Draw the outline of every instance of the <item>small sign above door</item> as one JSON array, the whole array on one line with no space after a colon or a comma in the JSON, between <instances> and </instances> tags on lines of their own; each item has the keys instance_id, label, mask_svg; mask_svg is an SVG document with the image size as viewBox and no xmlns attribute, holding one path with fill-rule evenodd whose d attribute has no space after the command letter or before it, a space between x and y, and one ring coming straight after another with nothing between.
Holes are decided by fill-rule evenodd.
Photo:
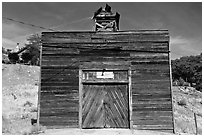
<instances>
[{"instance_id":1,"label":"small sign above door","mask_svg":"<svg viewBox=\"0 0 204 137\"><path fill-rule=\"evenodd\" d=\"M96 78L110 79L114 79L114 73L112 72L96 72Z\"/></svg>"},{"instance_id":2,"label":"small sign above door","mask_svg":"<svg viewBox=\"0 0 204 137\"><path fill-rule=\"evenodd\" d=\"M102 70L82 70L82 78L83 82L88 82L86 81L91 82L89 81L96 82L101 82L105 81L108 82L106 81L113 82L117 82L121 81L126 82L128 81L128 71L124 70L104 70L106 71Z\"/></svg>"}]
</instances>

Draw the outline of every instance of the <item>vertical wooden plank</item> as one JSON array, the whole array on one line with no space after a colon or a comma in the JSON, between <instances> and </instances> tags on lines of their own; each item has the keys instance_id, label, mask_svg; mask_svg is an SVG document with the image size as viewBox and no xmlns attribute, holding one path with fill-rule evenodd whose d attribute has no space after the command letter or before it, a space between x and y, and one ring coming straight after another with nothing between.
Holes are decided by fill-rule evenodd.
<instances>
[{"instance_id":1,"label":"vertical wooden plank","mask_svg":"<svg viewBox=\"0 0 204 137\"><path fill-rule=\"evenodd\" d=\"M133 125L132 116L132 90L131 77L131 67L129 67L128 73L129 85L128 89L129 93L129 115L130 129L133 129Z\"/></svg>"},{"instance_id":2,"label":"vertical wooden plank","mask_svg":"<svg viewBox=\"0 0 204 137\"><path fill-rule=\"evenodd\" d=\"M79 128L82 129L82 91L83 87L82 82L82 73L83 73L81 69L79 69Z\"/></svg>"},{"instance_id":3,"label":"vertical wooden plank","mask_svg":"<svg viewBox=\"0 0 204 137\"><path fill-rule=\"evenodd\" d=\"M170 76L169 77L170 81L170 85L171 99L172 112L172 116L173 128L173 133L177 133L175 131L175 124L174 111L173 98L172 84L172 73L171 60L171 56L170 52L169 53L168 55L169 61L169 68ZM169 46L169 50L170 51L170 48Z\"/></svg>"},{"instance_id":4,"label":"vertical wooden plank","mask_svg":"<svg viewBox=\"0 0 204 137\"><path fill-rule=\"evenodd\" d=\"M42 58L42 44L40 47L40 72L39 77L38 90L38 98L37 111L37 127L41 126L40 125L39 118L40 120L40 98L41 92L40 94L41 90L41 72Z\"/></svg>"}]
</instances>

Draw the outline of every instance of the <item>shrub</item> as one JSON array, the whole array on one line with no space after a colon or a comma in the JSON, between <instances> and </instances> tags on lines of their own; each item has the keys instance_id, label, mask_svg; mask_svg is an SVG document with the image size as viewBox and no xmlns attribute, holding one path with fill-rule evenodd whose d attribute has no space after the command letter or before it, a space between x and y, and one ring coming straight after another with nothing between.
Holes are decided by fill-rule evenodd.
<instances>
[{"instance_id":1,"label":"shrub","mask_svg":"<svg viewBox=\"0 0 204 137\"><path fill-rule=\"evenodd\" d=\"M183 86L185 82L180 76L179 80L179 84L177 85L182 86Z\"/></svg>"},{"instance_id":2,"label":"shrub","mask_svg":"<svg viewBox=\"0 0 204 137\"><path fill-rule=\"evenodd\" d=\"M35 134L44 133L46 129L46 127L41 125L40 124L38 128L37 124L34 124L31 128L31 130L29 134L32 135L30 134Z\"/></svg>"},{"instance_id":3,"label":"shrub","mask_svg":"<svg viewBox=\"0 0 204 137\"><path fill-rule=\"evenodd\" d=\"M30 107L34 104L29 101L26 101L26 104L25 102L23 106L25 107L26 106Z\"/></svg>"},{"instance_id":4,"label":"shrub","mask_svg":"<svg viewBox=\"0 0 204 137\"><path fill-rule=\"evenodd\" d=\"M31 107L30 110L30 112L38 112L38 111L37 107Z\"/></svg>"}]
</instances>

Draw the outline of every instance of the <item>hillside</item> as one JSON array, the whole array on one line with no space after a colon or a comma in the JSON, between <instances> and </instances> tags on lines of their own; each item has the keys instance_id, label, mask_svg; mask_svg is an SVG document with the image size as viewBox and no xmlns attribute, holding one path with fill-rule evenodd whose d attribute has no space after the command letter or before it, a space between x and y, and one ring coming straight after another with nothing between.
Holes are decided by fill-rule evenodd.
<instances>
[{"instance_id":1,"label":"hillside","mask_svg":"<svg viewBox=\"0 0 204 137\"><path fill-rule=\"evenodd\" d=\"M175 129L176 133L181 134L194 134L196 133L194 117L194 112L197 116L198 128L198 133L201 134L202 134L202 93L198 91L193 88L189 87L185 89L184 87L173 87L173 103L174 111L175 125Z\"/></svg>"},{"instance_id":2,"label":"hillside","mask_svg":"<svg viewBox=\"0 0 204 137\"><path fill-rule=\"evenodd\" d=\"M5 134L29 134L34 130L30 122L32 118L36 118L37 114L37 95L38 87L37 83L39 78L39 67L30 66L15 64L9 64L7 65L3 64L2 67L2 132Z\"/></svg>"},{"instance_id":3,"label":"hillside","mask_svg":"<svg viewBox=\"0 0 204 137\"><path fill-rule=\"evenodd\" d=\"M37 114L37 102L38 82L40 71L39 67L15 64L3 64L2 67L2 128L3 134L32 134L36 132L36 127L32 126L30 122L32 118L36 118ZM202 94L198 91L193 88L173 87L173 98L174 108L175 126L175 130L177 134L195 134L195 130L194 113L197 113L198 131L200 135L202 132ZM86 131L87 132L83 134L90 133Z\"/></svg>"}]
</instances>

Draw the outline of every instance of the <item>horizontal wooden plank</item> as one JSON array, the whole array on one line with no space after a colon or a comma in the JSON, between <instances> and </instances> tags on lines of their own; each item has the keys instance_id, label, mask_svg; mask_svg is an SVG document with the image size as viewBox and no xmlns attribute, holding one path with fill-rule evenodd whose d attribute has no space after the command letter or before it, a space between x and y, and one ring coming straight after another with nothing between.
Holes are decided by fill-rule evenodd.
<instances>
[{"instance_id":1,"label":"horizontal wooden plank","mask_svg":"<svg viewBox=\"0 0 204 137\"><path fill-rule=\"evenodd\" d=\"M66 104L70 106L71 106L72 103L74 107L75 106L78 106L78 101L79 97L77 96L73 96L74 95L70 96L45 96L41 97L40 103L41 101L41 103L50 104L50 105L54 103L55 102L57 103L53 105L58 105L58 107L61 103L65 105ZM60 102L63 101L64 101L64 103Z\"/></svg>"},{"instance_id":2,"label":"horizontal wooden plank","mask_svg":"<svg viewBox=\"0 0 204 137\"><path fill-rule=\"evenodd\" d=\"M41 84L41 92L49 92L61 90L70 90L68 91L74 90L78 90L79 86L78 88L78 85L70 85L56 86L42 86Z\"/></svg>"},{"instance_id":3,"label":"horizontal wooden plank","mask_svg":"<svg viewBox=\"0 0 204 137\"><path fill-rule=\"evenodd\" d=\"M40 113L57 113L55 112L59 113L60 112L66 114L72 112L78 112L78 108L76 107L62 107L58 108L41 108Z\"/></svg>"},{"instance_id":4,"label":"horizontal wooden plank","mask_svg":"<svg viewBox=\"0 0 204 137\"><path fill-rule=\"evenodd\" d=\"M142 89L147 88L152 89L156 89L154 88L159 89L163 87L164 87L164 90L166 88L167 90L170 86L170 82L165 82L167 81L163 82L159 83L161 82L142 82L144 83L140 82L139 84L139 81L133 80L132 79L133 84L132 85L134 86L133 89L139 89L137 88ZM144 87L145 86L147 87Z\"/></svg>"},{"instance_id":5,"label":"horizontal wooden plank","mask_svg":"<svg viewBox=\"0 0 204 137\"><path fill-rule=\"evenodd\" d=\"M147 108L141 107L136 106L138 107L135 106L132 106L132 110L135 111L172 111L172 105L167 105L169 106L159 106L155 107L157 106L153 107L145 107Z\"/></svg>"},{"instance_id":6,"label":"horizontal wooden plank","mask_svg":"<svg viewBox=\"0 0 204 137\"><path fill-rule=\"evenodd\" d=\"M41 73L42 80L44 78L53 77L51 76L58 78L67 78L74 77L78 78L78 71L76 72L77 71L73 72L75 71L69 71L68 70L66 71L61 70L63 71L56 70L55 72L54 70L50 71L52 70L48 71L42 70Z\"/></svg>"},{"instance_id":7,"label":"horizontal wooden plank","mask_svg":"<svg viewBox=\"0 0 204 137\"><path fill-rule=\"evenodd\" d=\"M167 42L169 41L169 37L168 36L164 36L160 35L162 36L155 36L139 37L141 38L137 37L128 37L130 36L122 37L117 37L117 39L113 38L99 39L91 39L90 37L86 39L72 38L58 38L60 37L52 38L53 37L46 38L44 37L42 42L44 43L42 44L55 43L77 43L81 44L94 43L109 43L122 42L126 43L131 42L139 42L137 41L141 42L145 41L152 42Z\"/></svg>"},{"instance_id":8,"label":"horizontal wooden plank","mask_svg":"<svg viewBox=\"0 0 204 137\"><path fill-rule=\"evenodd\" d=\"M146 65L146 68L143 69L139 68L134 68L134 66L130 66L132 67L131 70L132 68L132 73L133 77L136 76L143 74L146 75L144 74L149 75L150 75L150 74L154 76L159 75L163 76L162 75L162 74L165 75L169 74L170 70L169 72L169 66L167 66L164 68L163 66L163 69L161 64L161 69L157 68L155 69L153 65L149 65L148 67L149 67L148 69ZM159 65L158 66L159 68Z\"/></svg>"},{"instance_id":9,"label":"horizontal wooden plank","mask_svg":"<svg viewBox=\"0 0 204 137\"><path fill-rule=\"evenodd\" d=\"M65 128L75 128L80 127L78 125L78 121L72 122L65 122L63 123L58 121L54 122L45 121L44 123L43 121L39 123L42 124L40 125L46 126L47 129L52 129L63 128L67 127Z\"/></svg>"},{"instance_id":10,"label":"horizontal wooden plank","mask_svg":"<svg viewBox=\"0 0 204 137\"><path fill-rule=\"evenodd\" d=\"M55 86L53 87L58 86L67 86L65 85L74 86L78 86L78 84L79 86L78 81L72 81L60 82L62 81L54 82L50 82L47 80L49 82L44 83L46 82L42 82L41 85L42 86L48 86L52 87Z\"/></svg>"},{"instance_id":11,"label":"horizontal wooden plank","mask_svg":"<svg viewBox=\"0 0 204 137\"><path fill-rule=\"evenodd\" d=\"M75 95L79 94L79 91L74 89L66 90L68 89L62 89L60 90L50 90L49 92L45 92L41 91L41 96L46 96L44 97L48 96L63 95L67 95L67 96L71 95Z\"/></svg>"},{"instance_id":12,"label":"horizontal wooden plank","mask_svg":"<svg viewBox=\"0 0 204 137\"><path fill-rule=\"evenodd\" d=\"M42 62L41 62L43 66L48 65L48 66L51 65L65 65L70 66L75 65L79 65L79 63L80 63L78 59L72 58L74 59L60 60L53 60L55 61L50 60L46 60L42 59Z\"/></svg>"},{"instance_id":13,"label":"horizontal wooden plank","mask_svg":"<svg viewBox=\"0 0 204 137\"><path fill-rule=\"evenodd\" d=\"M134 130L135 129L142 130L160 130L158 131L165 130L163 131L168 130L170 130L168 131L173 132L173 125L133 125Z\"/></svg>"},{"instance_id":14,"label":"horizontal wooden plank","mask_svg":"<svg viewBox=\"0 0 204 137\"><path fill-rule=\"evenodd\" d=\"M73 76L75 75L67 75L63 76L63 75L54 74L52 75L43 75L42 79L41 77L41 82L44 83L70 83L71 81L71 83L75 82L78 83L79 79L78 75Z\"/></svg>"},{"instance_id":15,"label":"horizontal wooden plank","mask_svg":"<svg viewBox=\"0 0 204 137\"><path fill-rule=\"evenodd\" d=\"M68 94L51 94L49 95L41 94L40 99L42 101L48 101L48 102L53 100L54 101L58 102L57 101L71 102L76 103L74 102L79 103L77 102L79 98L78 93L70 93Z\"/></svg>"},{"instance_id":16,"label":"horizontal wooden plank","mask_svg":"<svg viewBox=\"0 0 204 137\"><path fill-rule=\"evenodd\" d=\"M170 74L169 73L165 73L155 72L156 73L152 72L150 73L140 73L132 75L132 81L141 82L139 81L144 82L155 82L159 83L160 81L161 80L162 80L167 83L170 81L170 77L169 79Z\"/></svg>"},{"instance_id":17,"label":"horizontal wooden plank","mask_svg":"<svg viewBox=\"0 0 204 137\"><path fill-rule=\"evenodd\" d=\"M76 68L72 69L71 70L71 66L66 66L68 67L61 67L63 68L57 67L52 67L54 68L50 67L41 67L41 72L46 73L50 73L63 72L64 74L64 72L69 74L74 73L78 73L78 70L74 69ZM77 67L74 65L72 65L72 67Z\"/></svg>"},{"instance_id":18,"label":"horizontal wooden plank","mask_svg":"<svg viewBox=\"0 0 204 137\"><path fill-rule=\"evenodd\" d=\"M157 120L142 120L144 119L140 120L133 121L133 125L172 125L173 123L172 119L166 120L161 120L155 119Z\"/></svg>"},{"instance_id":19,"label":"horizontal wooden plank","mask_svg":"<svg viewBox=\"0 0 204 137\"><path fill-rule=\"evenodd\" d=\"M132 84L136 85L134 86L147 85L155 85L159 84L163 85L170 86L170 82L169 78L165 77L165 78L162 79L161 77L160 81L158 78L157 80L153 79L154 80L150 79L146 80L142 80L134 79L133 77Z\"/></svg>"},{"instance_id":20,"label":"horizontal wooden plank","mask_svg":"<svg viewBox=\"0 0 204 137\"><path fill-rule=\"evenodd\" d=\"M40 111L40 118L56 117L65 117L66 119L70 118L71 120L71 118L78 119L79 113L80 112L69 112L71 111L67 112L59 111L55 111L51 113L48 112L50 111Z\"/></svg>"},{"instance_id":21,"label":"horizontal wooden plank","mask_svg":"<svg viewBox=\"0 0 204 137\"><path fill-rule=\"evenodd\" d=\"M128 70L130 66L130 62L126 61L122 61L112 62L107 61L105 62L91 62L93 63L87 62L83 62L83 64L79 67L82 69L90 69L101 70L101 68L108 70Z\"/></svg>"},{"instance_id":22,"label":"horizontal wooden plank","mask_svg":"<svg viewBox=\"0 0 204 137\"><path fill-rule=\"evenodd\" d=\"M90 33L60 33L50 36L52 35L47 35L44 33L42 37L42 42L45 43L63 43L76 42L80 43L93 42L91 43L98 42L123 42L128 41L126 42L135 41L169 41L169 37L168 34L163 34L153 33L155 34L149 33L131 33L127 34L123 33L124 34L115 33L114 35L110 33L102 33L104 34L95 33L94 35L90 35Z\"/></svg>"},{"instance_id":23,"label":"horizontal wooden plank","mask_svg":"<svg viewBox=\"0 0 204 137\"><path fill-rule=\"evenodd\" d=\"M154 33L159 34L169 34L169 31L166 29L141 29L139 30L130 30L120 31L122 30L115 32L109 32L111 31L107 32L103 31L98 32L94 31L72 31L56 32L42 32L42 35L50 35L48 36L58 35L62 36L70 33L77 35L80 35L78 36L83 35L81 36L89 34L90 35L95 35L93 34L101 35L105 35L109 34L110 35L115 34L113 35L129 34L156 34Z\"/></svg>"},{"instance_id":24,"label":"horizontal wooden plank","mask_svg":"<svg viewBox=\"0 0 204 137\"><path fill-rule=\"evenodd\" d=\"M89 84L87 83L92 84L106 84L104 83L108 84L106 83L113 84L128 84L129 81L125 80L100 80L96 81L88 80L83 80L82 83L85 84Z\"/></svg>"},{"instance_id":25,"label":"horizontal wooden plank","mask_svg":"<svg viewBox=\"0 0 204 137\"><path fill-rule=\"evenodd\" d=\"M78 69L78 67L80 64L80 62L78 61L75 62L70 64L42 64L41 67L44 68L51 68L49 69L54 68L63 69L61 68L70 69Z\"/></svg>"},{"instance_id":26,"label":"horizontal wooden plank","mask_svg":"<svg viewBox=\"0 0 204 137\"><path fill-rule=\"evenodd\" d=\"M58 118L45 117L41 117L40 119L40 123L43 123L47 125L53 124L54 125L67 125L72 124L70 125L77 124L78 123L78 119L69 119L68 117Z\"/></svg>"},{"instance_id":27,"label":"horizontal wooden plank","mask_svg":"<svg viewBox=\"0 0 204 137\"><path fill-rule=\"evenodd\" d=\"M152 90L146 89L140 89L140 91L137 87L137 89L132 89L132 93L134 94L141 95L156 94L170 94L171 93L170 89L150 89Z\"/></svg>"},{"instance_id":28,"label":"horizontal wooden plank","mask_svg":"<svg viewBox=\"0 0 204 137\"><path fill-rule=\"evenodd\" d=\"M171 105L171 103L172 103L170 99L169 101L163 100L148 100L142 101L136 100L132 100L133 102L131 103L135 106L145 106L143 107L147 106L162 105Z\"/></svg>"},{"instance_id":29,"label":"horizontal wooden plank","mask_svg":"<svg viewBox=\"0 0 204 137\"><path fill-rule=\"evenodd\" d=\"M133 84L132 87L132 91L136 93L137 93L138 90L144 90L149 89L153 91L158 90L158 89L166 91L166 90L170 90L170 84L167 83L167 84L162 85L158 83L159 84L148 84L150 85L146 84Z\"/></svg>"},{"instance_id":30,"label":"horizontal wooden plank","mask_svg":"<svg viewBox=\"0 0 204 137\"><path fill-rule=\"evenodd\" d=\"M171 111L133 111L132 114L133 117L155 117L159 116L163 117L167 116L168 117L172 117L173 113L172 109Z\"/></svg>"},{"instance_id":31,"label":"horizontal wooden plank","mask_svg":"<svg viewBox=\"0 0 204 137\"><path fill-rule=\"evenodd\" d=\"M54 54L52 53L57 54L63 54L63 53L67 55L75 55L79 54L79 49L72 47L68 46L70 45L64 44L66 45L60 44L56 44L52 45L50 43L48 48L47 45L42 45L42 56L45 57L47 53L48 54Z\"/></svg>"},{"instance_id":32,"label":"horizontal wooden plank","mask_svg":"<svg viewBox=\"0 0 204 137\"><path fill-rule=\"evenodd\" d=\"M158 116L160 115L156 116L139 116L135 115L137 116L132 116L132 121L136 121L147 120L152 120L165 121L173 121L173 120L172 116Z\"/></svg>"},{"instance_id":33,"label":"horizontal wooden plank","mask_svg":"<svg viewBox=\"0 0 204 137\"><path fill-rule=\"evenodd\" d=\"M60 83L58 82L63 83L67 83L67 81L70 81L78 83L79 79L80 78L72 77L61 77L57 76L59 77L52 76L54 77L49 76L51 77L43 77L43 79L41 79L41 82L44 83Z\"/></svg>"},{"instance_id":34,"label":"horizontal wooden plank","mask_svg":"<svg viewBox=\"0 0 204 137\"><path fill-rule=\"evenodd\" d=\"M154 111L158 110L158 112L161 108L161 110L170 109L172 108L172 105L171 104L167 104L166 106L166 104L158 105L159 104L155 105L156 104L152 105L136 105L134 104L132 105L133 111L140 111L141 109L141 111L145 110L143 111L156 110Z\"/></svg>"},{"instance_id":35,"label":"horizontal wooden plank","mask_svg":"<svg viewBox=\"0 0 204 137\"><path fill-rule=\"evenodd\" d=\"M144 61L146 60L142 61L135 61L133 62L132 60L131 65L145 64L167 64L170 62L168 60L164 59L162 60L148 60Z\"/></svg>"},{"instance_id":36,"label":"horizontal wooden plank","mask_svg":"<svg viewBox=\"0 0 204 137\"><path fill-rule=\"evenodd\" d=\"M132 99L132 103L133 101L136 105L136 103L141 103L141 104L145 102L152 104L151 103L153 104L158 102L171 102L172 99L170 98L153 98L145 99L147 98L135 99L136 98ZM162 104L163 103L161 103L161 104Z\"/></svg>"},{"instance_id":37,"label":"horizontal wooden plank","mask_svg":"<svg viewBox=\"0 0 204 137\"><path fill-rule=\"evenodd\" d=\"M63 94L67 93L67 94L71 93L75 94L73 93L77 93L78 94L79 93L78 89L74 89L70 88L69 89L65 88L67 89L53 89L48 92L42 90L42 91L40 92L42 96L43 95L56 94Z\"/></svg>"},{"instance_id":38,"label":"horizontal wooden plank","mask_svg":"<svg viewBox=\"0 0 204 137\"><path fill-rule=\"evenodd\" d=\"M81 62L87 62L91 61L104 62L108 60L109 61L115 62L120 61L127 61L131 62L132 65L139 64L164 64L168 63L168 60L164 59L144 59L146 58L137 59L126 57L97 57L97 55L94 57L95 56L91 57L85 57L85 56L79 59L73 59L73 61L68 60L70 59L64 60L42 60L42 65L45 66L67 66L67 67L75 65L76 66L80 65Z\"/></svg>"},{"instance_id":39,"label":"horizontal wooden plank","mask_svg":"<svg viewBox=\"0 0 204 137\"><path fill-rule=\"evenodd\" d=\"M69 122L78 121L78 115L72 116L74 115L65 114L67 115L60 115L62 116L57 115L51 116L42 116L41 114L40 119L42 121L48 121L53 122L51 121L55 122L54 121Z\"/></svg>"},{"instance_id":40,"label":"horizontal wooden plank","mask_svg":"<svg viewBox=\"0 0 204 137\"><path fill-rule=\"evenodd\" d=\"M74 43L66 43L66 44L62 46L61 43L56 43L53 45L52 43L44 44L43 45L44 48L48 48L44 50L43 51L43 57L50 56L56 56L54 55L63 56L67 56L71 54L73 55L77 55L79 54L79 50L82 51L88 51L95 50L102 51L100 50L113 51L125 51L123 52L132 51L138 52L153 53L168 53L169 52L168 43L164 42L163 43L149 42L122 42L118 43L118 42L116 43L84 43L80 44ZM62 50L65 49L67 50ZM69 50L71 51L66 51ZM71 52L72 51L74 52Z\"/></svg>"},{"instance_id":41,"label":"horizontal wooden plank","mask_svg":"<svg viewBox=\"0 0 204 137\"><path fill-rule=\"evenodd\" d=\"M77 98L71 98L57 97L51 97L46 99L45 97L43 98L41 98L40 102L43 103L48 103L52 102L50 103L65 101L63 102L67 102L67 104L71 106L72 104L76 104L72 106L74 106L74 107L78 105L79 101L79 99Z\"/></svg>"},{"instance_id":42,"label":"horizontal wooden plank","mask_svg":"<svg viewBox=\"0 0 204 137\"><path fill-rule=\"evenodd\" d=\"M92 59L94 59L94 57L101 60L104 59L111 58L116 60L117 59L134 59L134 57L129 57L131 56L117 53L108 54L104 51L105 52L101 52L100 50L96 52L98 52L101 54L97 54L99 53L91 54L82 54L70 56L64 55L53 54L51 55L46 54L46 56L42 57L42 61L62 61L60 62L65 61L63 62L68 61L66 62L70 61L71 62L72 60L76 61L74 60L82 61ZM142 56L141 59L143 59ZM138 56L137 58L139 58ZM135 58L136 60L136 57Z\"/></svg>"},{"instance_id":43,"label":"horizontal wooden plank","mask_svg":"<svg viewBox=\"0 0 204 137\"><path fill-rule=\"evenodd\" d=\"M65 78L74 77L78 78L78 73L76 73L68 71L67 72L65 71L60 71L62 72L58 71L46 71L48 72L44 71L41 71L41 75L42 79L45 78L53 76L57 78Z\"/></svg>"},{"instance_id":44,"label":"horizontal wooden plank","mask_svg":"<svg viewBox=\"0 0 204 137\"><path fill-rule=\"evenodd\" d=\"M71 124L67 125L56 125L50 124L52 125L46 125L46 128L49 129L61 129L74 128L79 128L79 125L77 123L72 125Z\"/></svg>"},{"instance_id":45,"label":"horizontal wooden plank","mask_svg":"<svg viewBox=\"0 0 204 137\"><path fill-rule=\"evenodd\" d=\"M41 91L40 95L41 93L41 97L46 97L47 95L47 97L51 96L55 97L54 96L58 97L63 96L61 97L66 96L74 96L78 94L79 94L78 89L61 89L57 90L49 90L49 92L45 91Z\"/></svg>"},{"instance_id":46,"label":"horizontal wooden plank","mask_svg":"<svg viewBox=\"0 0 204 137\"><path fill-rule=\"evenodd\" d=\"M44 108L55 108L60 107L58 108L63 107L63 108L66 107L72 109L70 110L74 109L75 110L79 108L79 104L69 103L65 103L52 101L51 103L51 101L49 102L43 103L46 101L40 102L41 104L41 106L39 107Z\"/></svg>"},{"instance_id":47,"label":"horizontal wooden plank","mask_svg":"<svg viewBox=\"0 0 204 137\"><path fill-rule=\"evenodd\" d=\"M130 68L132 68L132 70L142 71L146 72L145 71L149 72L147 71L151 70L164 70L169 69L169 64L137 64L139 65L134 65Z\"/></svg>"},{"instance_id":48,"label":"horizontal wooden plank","mask_svg":"<svg viewBox=\"0 0 204 137\"><path fill-rule=\"evenodd\" d=\"M132 52L134 51L131 52L129 51L131 57L134 58L155 58L153 59L160 58L164 58L164 59L168 58L169 54L170 53L157 53L151 52L153 53L149 52L151 53L143 52Z\"/></svg>"},{"instance_id":49,"label":"horizontal wooden plank","mask_svg":"<svg viewBox=\"0 0 204 137\"><path fill-rule=\"evenodd\" d=\"M77 69L78 71L79 67L75 65L55 65L51 66L53 65L48 66L44 65L44 67L42 64L41 69L45 70L44 69L52 70L50 69L59 69L57 70L62 69L68 69L72 70Z\"/></svg>"},{"instance_id":50,"label":"horizontal wooden plank","mask_svg":"<svg viewBox=\"0 0 204 137\"><path fill-rule=\"evenodd\" d=\"M132 75L131 80L132 78L132 80L135 84L139 83L138 84L146 83L159 84L161 82L166 84L170 83L170 74L168 73L151 72L152 73L139 73Z\"/></svg>"},{"instance_id":51,"label":"horizontal wooden plank","mask_svg":"<svg viewBox=\"0 0 204 137\"><path fill-rule=\"evenodd\" d=\"M152 94L140 95L134 94L133 93L132 98L137 100L138 99L154 99L167 98L171 98L171 94Z\"/></svg>"},{"instance_id":52,"label":"horizontal wooden plank","mask_svg":"<svg viewBox=\"0 0 204 137\"><path fill-rule=\"evenodd\" d=\"M145 58L139 57L135 58L137 57L132 58L134 57L125 56L127 57L119 56L116 57L112 56L101 56L101 57L96 54L97 55L91 56L86 56L76 57L62 58L58 58L58 56L52 56L54 57L48 56L47 57L42 59L42 64L44 65L48 64L46 65L52 64L75 65L79 64L80 62L91 61L98 61L104 62L108 60L109 61L135 61L133 62L139 64L144 63L156 63L166 61L168 61L168 59L163 58L163 57L155 59L154 57Z\"/></svg>"}]
</instances>

